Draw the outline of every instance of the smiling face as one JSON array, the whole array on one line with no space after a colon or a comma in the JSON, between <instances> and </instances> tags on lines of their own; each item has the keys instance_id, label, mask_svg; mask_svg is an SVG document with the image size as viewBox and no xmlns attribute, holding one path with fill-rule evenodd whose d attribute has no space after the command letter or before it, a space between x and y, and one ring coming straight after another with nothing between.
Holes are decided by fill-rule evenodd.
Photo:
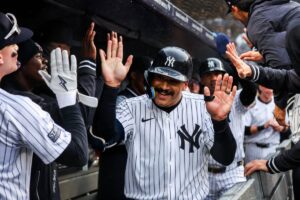
<instances>
[{"instance_id":1,"label":"smiling face","mask_svg":"<svg viewBox=\"0 0 300 200\"><path fill-rule=\"evenodd\" d=\"M187 87L187 82L182 82L175 79L160 75L154 74L153 77L152 82L152 86L155 90L155 96L154 101L156 105L163 107L170 107L176 105L180 100L182 96L182 91L186 89Z\"/></svg>"},{"instance_id":2,"label":"smiling face","mask_svg":"<svg viewBox=\"0 0 300 200\"><path fill-rule=\"evenodd\" d=\"M273 90L262 86L260 84L258 88L259 93L259 97L263 102L267 103L271 101L273 97Z\"/></svg>"},{"instance_id":3,"label":"smiling face","mask_svg":"<svg viewBox=\"0 0 300 200\"><path fill-rule=\"evenodd\" d=\"M13 72L17 70L19 65L18 62L17 57L18 59L18 46L15 44L4 47L0 51L0 79L2 79L2 77Z\"/></svg>"},{"instance_id":4,"label":"smiling face","mask_svg":"<svg viewBox=\"0 0 300 200\"><path fill-rule=\"evenodd\" d=\"M43 70L47 69L47 64L46 66L47 61L43 56L41 52L38 52L21 68L21 70L24 75L30 82L34 82L39 83L37 82L42 82L43 80L39 73L38 72L39 70Z\"/></svg>"}]
</instances>

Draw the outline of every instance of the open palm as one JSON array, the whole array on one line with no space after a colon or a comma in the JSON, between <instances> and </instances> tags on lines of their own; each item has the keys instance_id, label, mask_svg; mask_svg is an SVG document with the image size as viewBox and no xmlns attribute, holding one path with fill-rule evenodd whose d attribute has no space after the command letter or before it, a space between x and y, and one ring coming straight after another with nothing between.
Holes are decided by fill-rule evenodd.
<instances>
[{"instance_id":1,"label":"open palm","mask_svg":"<svg viewBox=\"0 0 300 200\"><path fill-rule=\"evenodd\" d=\"M106 53L102 50L100 50L101 64L102 73L105 84L112 87L118 87L125 78L129 70L132 63L132 58L134 58L130 55L127 59L125 66L122 62L123 56L123 46L122 37L118 38L116 33L112 32L111 34L108 34L107 43L107 49Z\"/></svg>"},{"instance_id":2,"label":"open palm","mask_svg":"<svg viewBox=\"0 0 300 200\"><path fill-rule=\"evenodd\" d=\"M227 57L232 63L236 69L238 73L239 77L243 79L252 75L252 72L250 66L247 65L239 56L236 50L234 43L230 43L228 44L227 45L227 49L226 53Z\"/></svg>"},{"instance_id":3,"label":"open palm","mask_svg":"<svg viewBox=\"0 0 300 200\"><path fill-rule=\"evenodd\" d=\"M225 74L222 79L222 75L219 75L216 82L214 93L213 92L214 99L211 101L206 102L206 107L212 118L213 119L219 121L223 120L227 118L229 112L230 112L233 101L236 94L236 90L237 90L236 86L232 87L233 79L232 77L227 74ZM206 96L210 96L210 92L207 86L204 89L204 93Z\"/></svg>"}]
</instances>

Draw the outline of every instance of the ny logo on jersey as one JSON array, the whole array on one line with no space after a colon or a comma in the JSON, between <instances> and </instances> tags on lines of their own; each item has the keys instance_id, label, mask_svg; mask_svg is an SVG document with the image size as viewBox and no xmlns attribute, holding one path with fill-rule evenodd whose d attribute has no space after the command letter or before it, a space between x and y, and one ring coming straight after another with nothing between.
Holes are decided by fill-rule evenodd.
<instances>
[{"instance_id":1,"label":"ny logo on jersey","mask_svg":"<svg viewBox=\"0 0 300 200\"><path fill-rule=\"evenodd\" d=\"M199 125L197 123L192 135L189 134L184 125L183 124L177 132L180 137L181 143L180 147L181 149L185 149L185 141L189 142L190 146L189 147L189 152L192 153L194 152L194 146L197 149L199 149L200 145L199 144L199 139L200 135L202 132Z\"/></svg>"},{"instance_id":2,"label":"ny logo on jersey","mask_svg":"<svg viewBox=\"0 0 300 200\"><path fill-rule=\"evenodd\" d=\"M172 67L173 67L175 60L175 58L170 56L168 56L165 62L165 66Z\"/></svg>"},{"instance_id":3,"label":"ny logo on jersey","mask_svg":"<svg viewBox=\"0 0 300 200\"><path fill-rule=\"evenodd\" d=\"M212 61L208 61L208 68L215 68L215 63Z\"/></svg>"}]
</instances>

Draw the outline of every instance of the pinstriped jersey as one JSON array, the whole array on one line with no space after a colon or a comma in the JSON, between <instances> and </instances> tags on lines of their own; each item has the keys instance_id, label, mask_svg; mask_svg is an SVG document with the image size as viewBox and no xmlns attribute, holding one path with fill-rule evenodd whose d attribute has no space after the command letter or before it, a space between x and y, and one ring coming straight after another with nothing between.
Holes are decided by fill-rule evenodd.
<instances>
[{"instance_id":1,"label":"pinstriped jersey","mask_svg":"<svg viewBox=\"0 0 300 200\"><path fill-rule=\"evenodd\" d=\"M48 113L43 111L39 106L26 97L10 94L1 89L0 90L0 108L1 112L0 117L0 171L0 199L29 199L29 187L32 157L33 152L41 158L45 164L47 164L55 160L64 150L71 141L71 134L65 131L55 124Z\"/></svg>"},{"instance_id":2,"label":"pinstriped jersey","mask_svg":"<svg viewBox=\"0 0 300 200\"><path fill-rule=\"evenodd\" d=\"M274 116L273 112L275 108L275 104L273 98L272 101L268 103L265 103L261 102L256 96L256 105L252 108L249 111L246 116L246 126L256 125L259 126L263 125L269 120L273 118L274 118ZM258 132L258 133L251 136L245 136L245 143L264 143L279 144L280 142L280 133L276 131L271 127L262 130Z\"/></svg>"},{"instance_id":3,"label":"pinstriped jersey","mask_svg":"<svg viewBox=\"0 0 300 200\"><path fill-rule=\"evenodd\" d=\"M295 97L295 98L291 112L290 125L290 126L292 133L292 137L291 137L294 144L295 144L299 141L300 137L300 94L296 94Z\"/></svg>"},{"instance_id":4,"label":"pinstriped jersey","mask_svg":"<svg viewBox=\"0 0 300 200\"><path fill-rule=\"evenodd\" d=\"M124 100L117 107L117 119L122 123L125 133L125 144L127 149L128 155L125 177L125 193L127 197L135 199L202 199L208 194L208 179L207 164L209 156L209 151L213 144L214 132L210 116L206 109L203 96L186 92L182 92L182 97L181 101L175 109L168 113L160 109L145 95Z\"/></svg>"},{"instance_id":5,"label":"pinstriped jersey","mask_svg":"<svg viewBox=\"0 0 300 200\"><path fill-rule=\"evenodd\" d=\"M233 103L229 116L229 125L237 144L237 149L235 155L234 162L242 160L245 156L243 146L244 137L245 123L245 114L247 113L248 109L241 103L240 98L240 94L241 90L238 90ZM223 166L220 164L211 157L210 158L209 164L220 166Z\"/></svg>"},{"instance_id":6,"label":"pinstriped jersey","mask_svg":"<svg viewBox=\"0 0 300 200\"><path fill-rule=\"evenodd\" d=\"M239 169L244 166L237 167L237 162L242 161L245 155L243 145L245 125L244 119L245 115L248 110L240 101L240 96L241 90L238 90L233 103L229 116L229 121L230 119L229 125L233 135L236 141L237 147L234 159L232 163L227 168L226 172L218 174L209 173L209 180L211 185L218 184L218 187L222 189L231 187L233 184L246 181L244 174L243 169ZM222 165L216 161L210 156L209 162L209 166L216 167L222 167ZM214 187L209 191L215 191Z\"/></svg>"}]
</instances>

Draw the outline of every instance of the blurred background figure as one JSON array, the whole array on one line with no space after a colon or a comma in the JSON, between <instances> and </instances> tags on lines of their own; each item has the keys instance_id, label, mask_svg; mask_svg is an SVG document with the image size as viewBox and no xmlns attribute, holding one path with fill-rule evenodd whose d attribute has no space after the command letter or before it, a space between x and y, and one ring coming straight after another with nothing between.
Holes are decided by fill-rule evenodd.
<instances>
[{"instance_id":1,"label":"blurred background figure","mask_svg":"<svg viewBox=\"0 0 300 200\"><path fill-rule=\"evenodd\" d=\"M191 79L189 81L188 87L190 92L198 94L200 93L200 78L199 71L200 63L201 63L200 59L194 58L193 61L193 71Z\"/></svg>"},{"instance_id":2,"label":"blurred background figure","mask_svg":"<svg viewBox=\"0 0 300 200\"><path fill-rule=\"evenodd\" d=\"M63 50L67 50L70 55L71 49L71 47L76 44L77 44L73 39L73 28L67 23L63 21L59 20L51 20L53 21L46 22L44 27L42 27L42 31L40 32L39 39L42 46L45 52L45 55L48 56L50 52L54 49L58 47L62 49Z\"/></svg>"},{"instance_id":3,"label":"blurred background figure","mask_svg":"<svg viewBox=\"0 0 300 200\"><path fill-rule=\"evenodd\" d=\"M290 132L288 127L279 125L275 118L273 113L275 106L273 95L273 90L259 85L258 88L258 95L256 98L256 102L255 106L248 111L245 118L245 125L246 123L245 132L245 138L244 142L245 146L245 162L247 163L252 160L259 159L266 159L269 154L275 153L278 146L280 142L280 134L286 134L289 130L289 134Z\"/></svg>"}]
</instances>

